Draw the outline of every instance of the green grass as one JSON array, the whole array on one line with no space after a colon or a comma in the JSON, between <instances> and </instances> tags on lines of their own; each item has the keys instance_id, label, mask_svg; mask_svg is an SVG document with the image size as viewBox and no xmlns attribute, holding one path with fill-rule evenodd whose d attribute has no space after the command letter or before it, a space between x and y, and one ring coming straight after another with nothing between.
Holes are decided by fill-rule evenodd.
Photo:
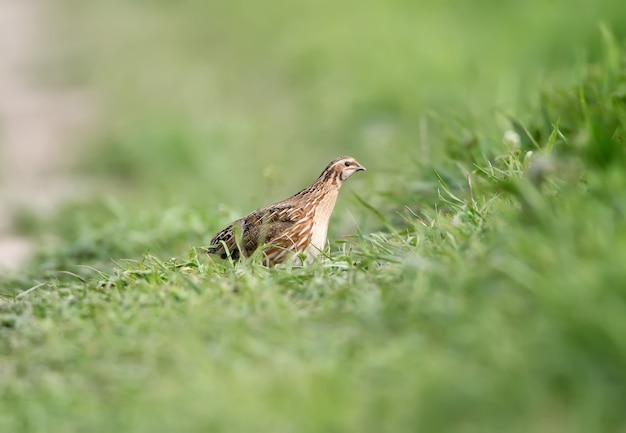
<instances>
[{"instance_id":1,"label":"green grass","mask_svg":"<svg viewBox=\"0 0 626 433\"><path fill-rule=\"evenodd\" d=\"M108 197L69 206L50 222L25 217L21 224L46 245L28 270L0 278L0 431L70 431L473 432L617 432L626 430L626 223L626 56L620 34L626 15L618 2L527 2L523 9L512 2L482 4L391 2L261 2L242 6L232 2L69 2L67 28L85 36L68 47L56 79L82 83L102 98L104 117L91 139L96 148L77 169L103 180ZM332 222L328 255L310 266L265 268L253 260L234 264L211 261L200 249L221 226L259 205L282 198L313 179L329 158L350 153L369 168L346 183ZM521 140L502 140L506 130L515 132Z\"/></svg>"}]
</instances>

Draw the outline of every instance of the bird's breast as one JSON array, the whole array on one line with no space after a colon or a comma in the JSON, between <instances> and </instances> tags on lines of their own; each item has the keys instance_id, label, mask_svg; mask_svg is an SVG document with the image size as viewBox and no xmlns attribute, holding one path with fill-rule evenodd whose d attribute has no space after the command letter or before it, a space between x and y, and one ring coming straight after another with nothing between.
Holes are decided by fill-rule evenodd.
<instances>
[{"instance_id":1,"label":"bird's breast","mask_svg":"<svg viewBox=\"0 0 626 433\"><path fill-rule=\"evenodd\" d=\"M313 218L313 224L311 236L310 250L313 255L315 255L325 248L329 222L338 196L338 190L330 191L323 196L316 208L315 214Z\"/></svg>"}]
</instances>

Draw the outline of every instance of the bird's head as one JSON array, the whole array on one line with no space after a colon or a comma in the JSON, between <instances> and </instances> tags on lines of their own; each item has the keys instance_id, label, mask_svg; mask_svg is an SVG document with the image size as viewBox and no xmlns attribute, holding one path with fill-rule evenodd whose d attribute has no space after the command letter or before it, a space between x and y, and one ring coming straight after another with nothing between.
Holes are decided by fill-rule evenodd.
<instances>
[{"instance_id":1,"label":"bird's head","mask_svg":"<svg viewBox=\"0 0 626 433\"><path fill-rule=\"evenodd\" d=\"M358 171L366 171L365 167L353 158L348 156L346 156L337 158L330 162L320 177L328 179L329 178L335 180L340 184L350 177L352 175Z\"/></svg>"}]
</instances>

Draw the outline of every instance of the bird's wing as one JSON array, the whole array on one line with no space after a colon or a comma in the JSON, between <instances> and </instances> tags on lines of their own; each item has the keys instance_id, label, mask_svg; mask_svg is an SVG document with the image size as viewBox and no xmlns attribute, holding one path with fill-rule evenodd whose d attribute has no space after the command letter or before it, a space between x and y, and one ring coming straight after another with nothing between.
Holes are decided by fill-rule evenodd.
<instances>
[{"instance_id":1,"label":"bird's wing","mask_svg":"<svg viewBox=\"0 0 626 433\"><path fill-rule=\"evenodd\" d=\"M266 260L270 263L279 263L283 261L293 252L302 252L311 241L311 237L314 218L314 212L315 208L312 206L304 206L296 204L273 208L272 213L276 215L276 221L267 225L266 233L263 233L265 240L259 244L265 244L268 246L263 250Z\"/></svg>"},{"instance_id":2,"label":"bird's wing","mask_svg":"<svg viewBox=\"0 0 626 433\"><path fill-rule=\"evenodd\" d=\"M310 241L313 222L313 213L312 208L284 203L260 209L235 222L221 231L212 239L211 244L207 252L211 254L217 254L224 258L228 256L227 249L233 259L239 258L241 254L248 257L261 245L269 245L264 250L267 259L271 262L281 262L290 251L303 249Z\"/></svg>"}]
</instances>

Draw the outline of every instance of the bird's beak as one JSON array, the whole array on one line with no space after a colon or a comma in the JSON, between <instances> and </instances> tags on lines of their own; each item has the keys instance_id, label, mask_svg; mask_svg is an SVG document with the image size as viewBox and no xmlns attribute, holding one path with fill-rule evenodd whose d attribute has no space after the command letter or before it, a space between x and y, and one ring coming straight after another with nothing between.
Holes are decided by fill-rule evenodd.
<instances>
[{"instance_id":1,"label":"bird's beak","mask_svg":"<svg viewBox=\"0 0 626 433\"><path fill-rule=\"evenodd\" d=\"M359 165L356 170L357 171L366 171L366 168L363 166L359 164Z\"/></svg>"}]
</instances>

